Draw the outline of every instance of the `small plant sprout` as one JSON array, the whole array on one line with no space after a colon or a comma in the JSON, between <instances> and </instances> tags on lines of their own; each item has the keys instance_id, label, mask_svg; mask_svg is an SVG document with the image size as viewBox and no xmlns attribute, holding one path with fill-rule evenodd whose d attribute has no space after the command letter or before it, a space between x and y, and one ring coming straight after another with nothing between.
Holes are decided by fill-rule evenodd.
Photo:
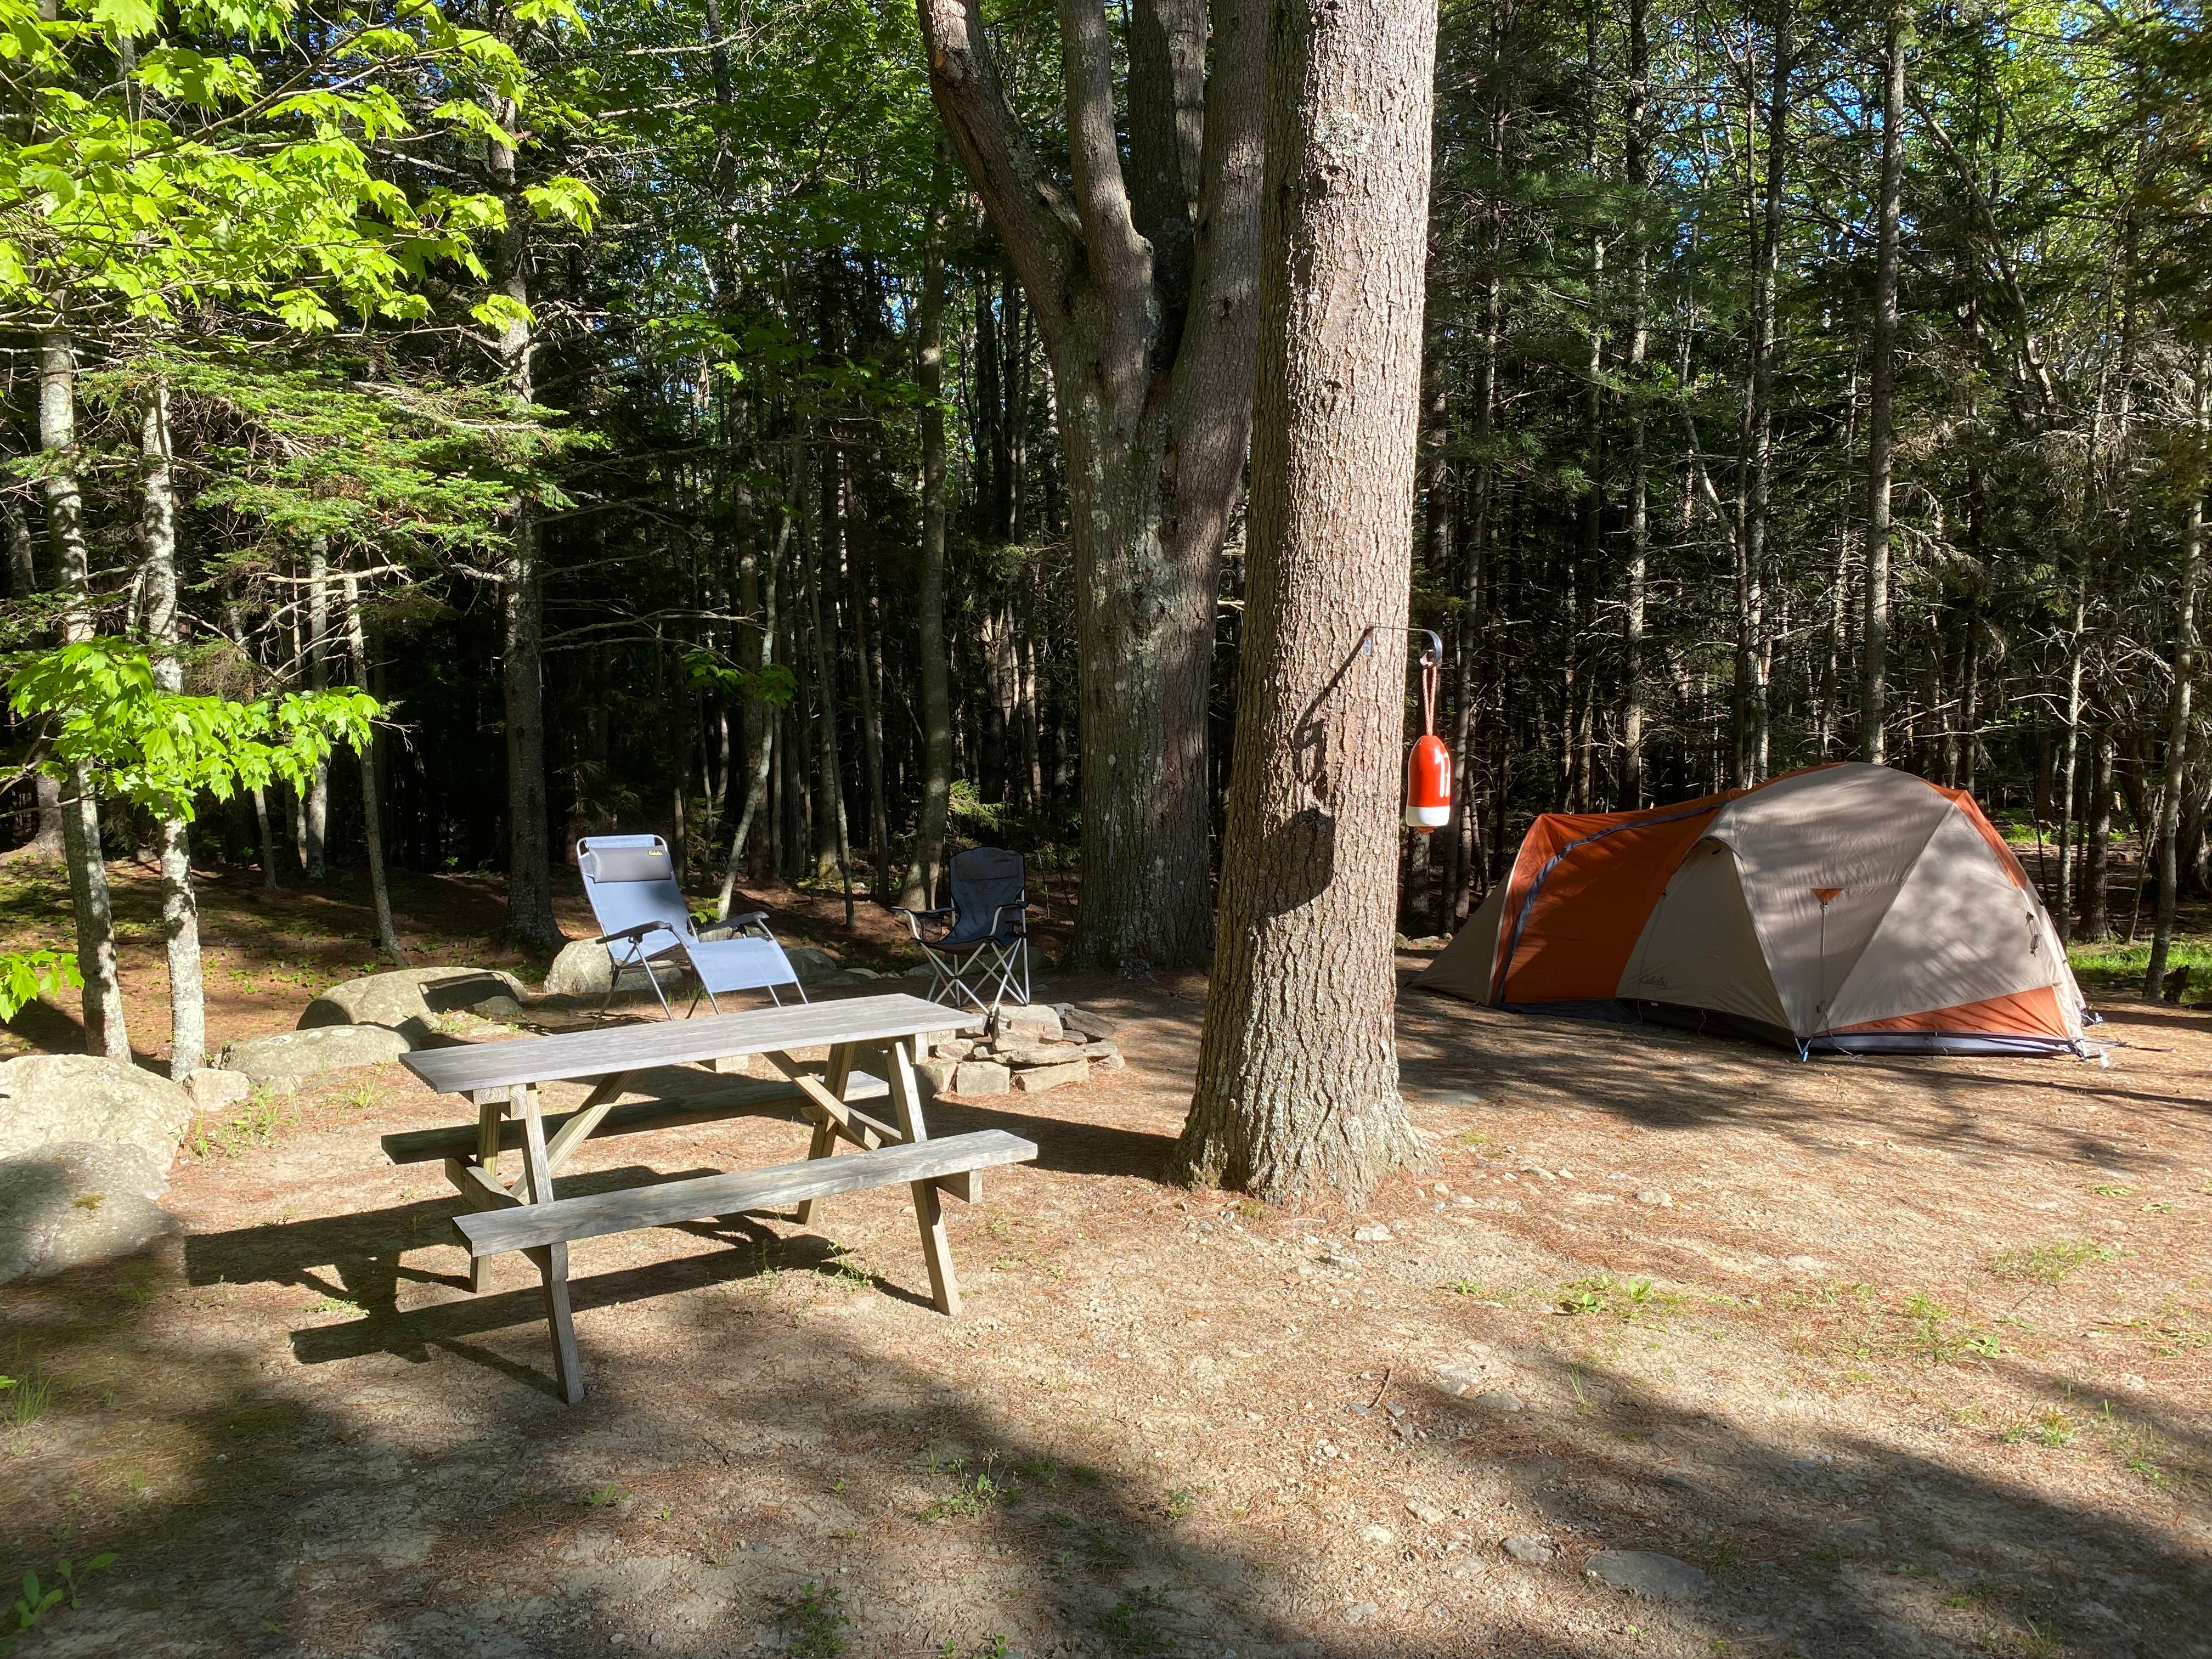
<instances>
[{"instance_id":1,"label":"small plant sprout","mask_svg":"<svg viewBox=\"0 0 2212 1659\"><path fill-rule=\"evenodd\" d=\"M807 1582L784 1601L777 1615L778 1622L792 1632L793 1643L790 1651L798 1659L837 1659L847 1651L843 1629L850 1621L839 1607L842 1593L837 1588Z\"/></svg>"}]
</instances>

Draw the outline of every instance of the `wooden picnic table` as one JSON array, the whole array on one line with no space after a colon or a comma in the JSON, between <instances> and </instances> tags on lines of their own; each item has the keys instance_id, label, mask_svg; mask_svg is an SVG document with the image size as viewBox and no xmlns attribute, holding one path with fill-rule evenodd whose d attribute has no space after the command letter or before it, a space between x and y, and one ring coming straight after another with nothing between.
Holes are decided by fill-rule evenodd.
<instances>
[{"instance_id":1,"label":"wooden picnic table","mask_svg":"<svg viewBox=\"0 0 2212 1659\"><path fill-rule=\"evenodd\" d=\"M573 1404L585 1395L568 1291L568 1245L578 1239L795 1204L800 1224L813 1225L828 1195L905 1182L912 1196L934 1305L949 1316L961 1305L940 1204L944 1194L978 1202L981 1170L1034 1159L1036 1145L1000 1129L929 1139L914 1062L930 1033L973 1027L980 1019L909 994L896 994L413 1051L402 1062L434 1091L468 1096L478 1109L475 1125L386 1135L383 1147L396 1163L441 1159L466 1208L453 1224L471 1259L471 1291L483 1289L488 1257L520 1251L537 1267L543 1283L560 1391ZM795 1103L814 1127L805 1161L559 1199L554 1176L584 1139L732 1116L781 1102ZM752 1056L764 1056L783 1079L741 1082L706 1095L617 1104L634 1078L654 1068ZM579 1108L548 1121L541 1109L541 1086L556 1081L587 1083L590 1091ZM863 1047L881 1050L887 1076L878 1079L855 1066ZM858 1103L890 1096L896 1123L869 1115ZM519 1179L501 1179L501 1155L520 1152ZM827 1048L819 1066L796 1059L800 1049ZM834 1158L839 1140L852 1142L860 1155Z\"/></svg>"}]
</instances>

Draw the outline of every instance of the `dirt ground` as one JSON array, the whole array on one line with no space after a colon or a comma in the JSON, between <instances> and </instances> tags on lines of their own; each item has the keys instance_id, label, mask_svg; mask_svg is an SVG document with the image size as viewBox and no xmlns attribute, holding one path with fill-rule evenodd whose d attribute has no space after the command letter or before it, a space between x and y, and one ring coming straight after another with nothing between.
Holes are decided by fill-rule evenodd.
<instances>
[{"instance_id":1,"label":"dirt ground","mask_svg":"<svg viewBox=\"0 0 2212 1659\"><path fill-rule=\"evenodd\" d=\"M394 1066L217 1118L192 1137L167 1200L186 1231L140 1260L0 1290L0 1565L48 1582L70 1559L82 1592L20 1638L23 1655L828 1656L1677 1656L2212 1655L2211 1014L2116 1004L2111 1069L2069 1061L1793 1059L1686 1034L1521 1018L1410 992L1400 1015L1406 1090L1436 1167L1389 1184L1359 1217L1320 1204L1294 1213L1163 1185L1157 1174L1187 1101L1204 986L1051 978L1050 992L1120 1019L1129 1070L1042 1097L937 1103L933 1132L1004 1126L1038 1142L1038 1163L989 1176L980 1206L948 1206L966 1313L935 1315L902 1194L834 1199L819 1231L768 1215L586 1242L573 1252L587 1401L558 1404L534 1278L510 1261L472 1297L435 1169L386 1163L377 1137L456 1116ZM314 988L374 968L356 894L259 895L245 878L210 886L211 1020L217 1039L289 1026ZM567 1190L799 1157L805 1133L779 1114L589 1145ZM498 896L481 881L420 878L402 889L406 936L432 960L489 962ZM1650 1604L1588 1580L1583 1563L1613 1548L1663 1552L1711 1575L1691 1601ZM118 866L139 1034L163 1026L147 882ZM779 893L785 930L837 948L841 905ZM52 905L20 869L0 916L19 935ZM65 1013L19 1019L14 1048L74 1046ZM895 932L878 915L860 961L896 962Z\"/></svg>"}]
</instances>

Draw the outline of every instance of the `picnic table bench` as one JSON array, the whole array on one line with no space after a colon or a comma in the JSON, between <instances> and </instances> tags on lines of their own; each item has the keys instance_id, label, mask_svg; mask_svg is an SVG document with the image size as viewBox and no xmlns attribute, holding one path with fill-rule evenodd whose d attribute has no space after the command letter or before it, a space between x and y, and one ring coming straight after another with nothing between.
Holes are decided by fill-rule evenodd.
<instances>
[{"instance_id":1,"label":"picnic table bench","mask_svg":"<svg viewBox=\"0 0 2212 1659\"><path fill-rule=\"evenodd\" d=\"M482 1291L489 1257L519 1251L536 1266L543 1284L560 1393L572 1404L585 1395L568 1291L568 1245L579 1239L796 1204L800 1224L813 1225L827 1196L904 1182L910 1188L934 1306L950 1316L961 1304L940 1204L943 1194L979 1202L981 1170L1035 1159L1036 1144L999 1129L929 1139L910 1049L933 1032L973 1026L978 1019L911 995L900 994L413 1051L402 1062L434 1091L467 1096L478 1108L476 1124L386 1135L384 1151L397 1163L441 1160L466 1207L452 1223L471 1260L471 1291ZM726 1118L782 1102L795 1103L814 1127L806 1159L788 1164L563 1198L555 1194L553 1176L584 1139ZM617 1103L634 1078L653 1068L763 1055L782 1079L740 1082L708 1095ZM540 1105L544 1084L584 1082L590 1091L577 1109L548 1120ZM885 1079L859 1071L854 1062L865 1047L881 1050ZM499 1172L502 1153L520 1152L520 1178L510 1185ZM889 1096L895 1122L868 1114L859 1103ZM819 1067L795 1059L798 1050L826 1048ZM860 1149L856 1156L834 1157L841 1139Z\"/></svg>"}]
</instances>

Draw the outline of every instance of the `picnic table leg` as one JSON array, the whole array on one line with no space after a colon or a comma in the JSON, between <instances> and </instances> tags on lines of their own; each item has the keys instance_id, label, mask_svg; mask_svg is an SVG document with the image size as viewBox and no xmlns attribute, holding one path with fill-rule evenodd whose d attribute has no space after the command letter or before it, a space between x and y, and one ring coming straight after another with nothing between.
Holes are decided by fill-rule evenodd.
<instances>
[{"instance_id":1,"label":"picnic table leg","mask_svg":"<svg viewBox=\"0 0 2212 1659\"><path fill-rule=\"evenodd\" d=\"M842 1101L854 1067L854 1050L852 1044L833 1045L827 1059L823 1084L830 1092ZM826 1115L817 1113L808 1153L809 1161L834 1156L838 1138L834 1126ZM823 1200L819 1199L803 1200L797 1212L799 1224L811 1227L816 1224L822 1213Z\"/></svg>"},{"instance_id":2,"label":"picnic table leg","mask_svg":"<svg viewBox=\"0 0 2212 1659\"><path fill-rule=\"evenodd\" d=\"M939 1190L933 1180L909 1183L934 1305L944 1314L956 1316L960 1310L960 1296L951 1255ZM910 1144L927 1139L917 1079L904 1041L895 1039L886 1045L890 1083L900 1129Z\"/></svg>"},{"instance_id":3,"label":"picnic table leg","mask_svg":"<svg viewBox=\"0 0 2212 1659\"><path fill-rule=\"evenodd\" d=\"M509 1103L505 1093L486 1091L473 1096L479 1109L477 1164L493 1181L498 1182L501 1124ZM488 1288L489 1258L472 1257L469 1267L469 1288L472 1293L480 1293Z\"/></svg>"},{"instance_id":4,"label":"picnic table leg","mask_svg":"<svg viewBox=\"0 0 2212 1659\"><path fill-rule=\"evenodd\" d=\"M566 1242L557 1242L526 1252L540 1271L554 1343L556 1378L566 1403L577 1404L585 1397L568 1285L568 1252ZM551 1203L553 1197L551 1173L538 1092L528 1085L518 1085L510 1091L513 1105L524 1117L524 1162L525 1196L531 1204Z\"/></svg>"}]
</instances>

